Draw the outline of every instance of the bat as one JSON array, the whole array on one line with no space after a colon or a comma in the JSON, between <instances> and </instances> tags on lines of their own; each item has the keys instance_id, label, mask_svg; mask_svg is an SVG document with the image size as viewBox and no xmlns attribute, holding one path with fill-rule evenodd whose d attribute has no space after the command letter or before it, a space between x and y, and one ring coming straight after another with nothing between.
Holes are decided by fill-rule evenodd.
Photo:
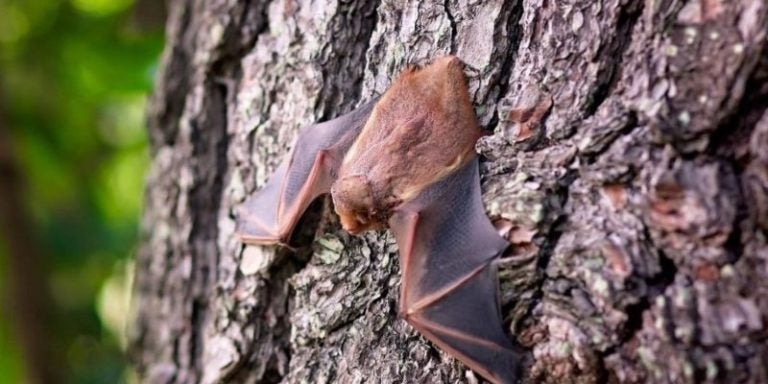
<instances>
[{"instance_id":1,"label":"bat","mask_svg":"<svg viewBox=\"0 0 768 384\"><path fill-rule=\"evenodd\" d=\"M422 335L490 381L496 383L514 383L519 372L522 353L504 332L499 305L495 260L508 246L486 216L482 203L475 143L483 135L470 101L466 80L458 57L446 56L425 67L406 69L380 98L364 104L346 115L301 129L293 149L263 187L243 203L237 215L238 234L245 244L278 244L286 246L300 217L315 198L329 192L343 228L352 234L389 227L399 247L402 278L399 303L399 314Z\"/></svg>"}]
</instances>

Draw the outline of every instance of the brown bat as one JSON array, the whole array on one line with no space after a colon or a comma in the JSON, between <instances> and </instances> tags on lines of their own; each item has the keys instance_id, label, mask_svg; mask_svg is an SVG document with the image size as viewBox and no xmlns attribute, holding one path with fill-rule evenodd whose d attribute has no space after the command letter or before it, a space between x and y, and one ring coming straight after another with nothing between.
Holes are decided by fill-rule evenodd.
<instances>
[{"instance_id":1,"label":"brown bat","mask_svg":"<svg viewBox=\"0 0 768 384\"><path fill-rule=\"evenodd\" d=\"M330 121L306 127L301 130L294 149L263 188L244 203L238 216L238 231L246 244L287 244L297 221L312 201L320 195L330 192L344 229L353 234L389 226L399 246L402 277L399 311L402 317L428 339L494 383L515 382L521 354L505 334L498 304L498 288L494 261L509 245L499 236L487 217L482 204L475 143L483 134L474 114L460 61L454 56L440 58L426 68L405 70L378 101L368 102L352 112Z\"/></svg>"}]
</instances>

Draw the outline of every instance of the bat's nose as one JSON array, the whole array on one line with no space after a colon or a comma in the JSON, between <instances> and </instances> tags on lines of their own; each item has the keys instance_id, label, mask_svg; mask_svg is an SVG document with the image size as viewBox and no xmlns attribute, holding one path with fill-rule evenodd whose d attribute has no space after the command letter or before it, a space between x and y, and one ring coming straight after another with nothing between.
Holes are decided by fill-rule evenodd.
<instances>
[{"instance_id":1,"label":"bat's nose","mask_svg":"<svg viewBox=\"0 0 768 384\"><path fill-rule=\"evenodd\" d=\"M345 230L351 234L356 235L363 231L363 224L359 221L354 213L347 212L341 211L340 213L337 208L337 212L339 215L342 226Z\"/></svg>"}]
</instances>

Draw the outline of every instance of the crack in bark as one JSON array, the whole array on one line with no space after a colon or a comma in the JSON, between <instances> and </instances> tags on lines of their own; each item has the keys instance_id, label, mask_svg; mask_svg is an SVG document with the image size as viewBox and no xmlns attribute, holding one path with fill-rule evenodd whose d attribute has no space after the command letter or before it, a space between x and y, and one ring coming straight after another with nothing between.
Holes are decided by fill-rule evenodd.
<instances>
[{"instance_id":1,"label":"crack in bark","mask_svg":"<svg viewBox=\"0 0 768 384\"><path fill-rule=\"evenodd\" d=\"M645 5L643 1L631 1L625 6L621 7L620 13L617 22L616 35L608 44L601 47L598 53L598 59L602 64L597 76L601 81L594 85L594 89L589 100L584 108L585 114L585 118L593 116L615 88L621 78L621 71L623 67L625 53L632 43L634 28L641 16Z\"/></svg>"},{"instance_id":2,"label":"crack in bark","mask_svg":"<svg viewBox=\"0 0 768 384\"><path fill-rule=\"evenodd\" d=\"M603 353L603 356L607 356L615 352L618 348L631 341L643 328L643 313L651 308L652 300L660 295L664 295L666 288L673 284L677 273L677 268L672 260L660 251L658 255L661 271L650 279L644 281L647 286L647 293L635 304L628 305L625 309L628 319L620 331L620 337L619 341ZM650 236L646 228L646 236Z\"/></svg>"},{"instance_id":3,"label":"crack in bark","mask_svg":"<svg viewBox=\"0 0 768 384\"><path fill-rule=\"evenodd\" d=\"M501 67L498 79L495 80L499 87L499 91L493 104L499 105L506 96L510 87L509 80L511 78L517 55L517 49L523 37L522 29L519 23L524 12L523 1L509 0L504 2L504 4L500 13L504 16L509 11L509 17L507 18L506 33L508 37L508 44L503 49L499 49L494 52L494 59L499 59L498 56L501 56ZM489 132L494 132L500 121L499 113L497 108L486 128ZM509 10L505 11L504 7L509 7ZM497 36L496 31L493 36Z\"/></svg>"},{"instance_id":4,"label":"crack in bark","mask_svg":"<svg viewBox=\"0 0 768 384\"><path fill-rule=\"evenodd\" d=\"M147 123L149 127L150 147L153 157L161 146L174 146L178 130L179 119L184 110L189 89L190 77L192 73L191 66L191 52L193 48L185 39L185 34L189 27L192 17L190 7L177 2L171 10L169 20L178 19L179 26L174 28L175 35L168 36L167 50L164 56L155 92L148 106L148 116ZM172 17L174 12L181 12L180 16Z\"/></svg>"},{"instance_id":5,"label":"crack in bark","mask_svg":"<svg viewBox=\"0 0 768 384\"><path fill-rule=\"evenodd\" d=\"M202 344L204 325L207 319L207 298L212 282L216 281L217 262L220 252L217 245L218 226L211 224L217 222L223 184L223 176L228 166L226 156L228 144L226 109L226 90L222 90L220 86L211 83L207 85L209 97L208 109L203 111L202 122L191 122L191 134L190 141L193 147L192 154L193 158L200 160L192 165L197 175L206 175L190 191L189 205L192 221L190 238L198 240L192 244L190 259L192 274L190 280L196 283L191 289L191 298L192 311L190 320L192 324L189 349L193 361L190 368L196 371L196 377L200 377L200 372L202 353ZM213 168L206 168L212 164Z\"/></svg>"},{"instance_id":6,"label":"crack in bark","mask_svg":"<svg viewBox=\"0 0 768 384\"><path fill-rule=\"evenodd\" d=\"M371 38L377 23L377 10L380 2L371 0L365 0L358 2L348 2L348 6L353 8L337 12L332 17L331 25L335 26L360 29L358 34L345 36L355 38L354 42L342 39L332 39L329 43L333 54L326 58L321 67L323 84L319 92L320 96L316 99L319 106L319 111L318 115L320 120L327 120L346 112L339 105L358 103L360 98L365 65L355 66L355 62L364 62L368 48L371 43ZM359 25L350 25L359 21ZM365 42L362 46L357 42Z\"/></svg>"},{"instance_id":7,"label":"crack in bark","mask_svg":"<svg viewBox=\"0 0 768 384\"><path fill-rule=\"evenodd\" d=\"M453 54L456 52L456 47L457 43L456 41L457 31L457 27L455 19L450 9L450 0L444 0L442 4L447 18L451 27L451 32L450 53Z\"/></svg>"},{"instance_id":8,"label":"crack in bark","mask_svg":"<svg viewBox=\"0 0 768 384\"><path fill-rule=\"evenodd\" d=\"M730 115L723 118L713 134L706 152L726 159L730 162L739 170L743 170L743 164L740 160L736 149L749 139L751 133L755 126L768 109L768 104L764 101L768 99L768 74L768 43L764 43L755 54L761 58L748 70L749 74L743 88L743 93L737 108L734 108Z\"/></svg>"}]
</instances>

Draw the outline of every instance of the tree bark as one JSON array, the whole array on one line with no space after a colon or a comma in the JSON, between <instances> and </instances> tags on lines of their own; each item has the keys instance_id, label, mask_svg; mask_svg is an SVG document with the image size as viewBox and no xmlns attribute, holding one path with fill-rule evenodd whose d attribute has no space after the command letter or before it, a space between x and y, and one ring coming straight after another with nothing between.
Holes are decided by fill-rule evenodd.
<instances>
[{"instance_id":1,"label":"tree bark","mask_svg":"<svg viewBox=\"0 0 768 384\"><path fill-rule=\"evenodd\" d=\"M261 185L289 148L300 126L335 117L384 92L394 76L409 64L423 64L440 55L456 54L464 63L479 120L490 133L478 143L485 202L490 216L506 229L514 246L500 263L502 303L512 337L530 350L525 379L537 382L749 382L768 382L768 47L768 4L763 0L447 1L443 2L354 0L195 1L173 3L167 27L168 42L149 113L153 160L147 186L142 246L137 258L131 357L146 382L373 383L437 383L476 382L476 377L414 332L395 312L400 281L396 245L386 231L352 237L342 231L328 201L317 202L300 226L296 253L268 247L243 247L234 236L234 208Z\"/></svg>"}]
</instances>

